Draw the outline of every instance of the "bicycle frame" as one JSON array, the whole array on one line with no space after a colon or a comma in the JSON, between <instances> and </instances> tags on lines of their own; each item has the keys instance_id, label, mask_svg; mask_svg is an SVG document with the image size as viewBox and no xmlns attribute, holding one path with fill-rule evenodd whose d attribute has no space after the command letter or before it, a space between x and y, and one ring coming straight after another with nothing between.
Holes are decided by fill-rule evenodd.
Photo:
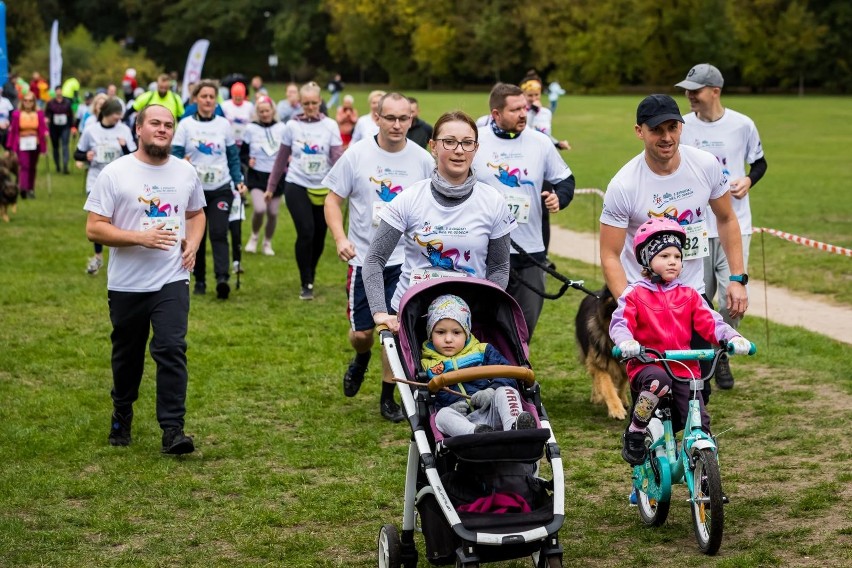
<instances>
[{"instance_id":1,"label":"bicycle frame","mask_svg":"<svg viewBox=\"0 0 852 568\"><path fill-rule=\"evenodd\" d=\"M690 502L694 493L692 477L684 474L693 468L692 449L711 448L715 454L717 450L715 442L701 427L700 404L694 397L689 404L689 409L681 441L681 451L678 453L678 444L673 430L670 407L666 407L659 410L663 432L655 436L649 448L649 458L644 464L634 467L633 480L634 487L656 501L669 501L671 497L671 488L673 484L686 482L690 495ZM693 392L702 390L703 381L692 381Z\"/></svg>"}]
</instances>

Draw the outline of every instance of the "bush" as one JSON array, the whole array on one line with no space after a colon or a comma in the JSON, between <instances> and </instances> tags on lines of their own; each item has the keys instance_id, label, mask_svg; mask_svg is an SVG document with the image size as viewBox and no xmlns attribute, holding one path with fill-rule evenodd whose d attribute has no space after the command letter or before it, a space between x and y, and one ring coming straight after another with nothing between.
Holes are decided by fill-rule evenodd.
<instances>
[{"instance_id":1,"label":"bush","mask_svg":"<svg viewBox=\"0 0 852 568\"><path fill-rule=\"evenodd\" d=\"M163 70L147 57L145 50L133 51L127 50L113 39L109 38L100 43L96 42L86 28L80 25L69 34L60 36L63 60L62 80L75 76L82 85L99 87L113 83L120 87L120 83L127 68L131 67L136 69L138 83L143 86L154 80ZM39 71L47 78L49 67L49 45L43 44L32 48L19 58L16 65L17 72L24 77L29 77L32 71Z\"/></svg>"}]
</instances>

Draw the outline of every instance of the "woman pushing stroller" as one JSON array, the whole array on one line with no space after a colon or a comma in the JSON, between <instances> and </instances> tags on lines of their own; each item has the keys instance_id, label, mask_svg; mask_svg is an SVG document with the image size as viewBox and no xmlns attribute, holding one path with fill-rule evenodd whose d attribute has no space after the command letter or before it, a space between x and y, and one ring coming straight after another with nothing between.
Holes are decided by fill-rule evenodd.
<instances>
[{"instance_id":1,"label":"woman pushing stroller","mask_svg":"<svg viewBox=\"0 0 852 568\"><path fill-rule=\"evenodd\" d=\"M470 396L470 402L444 391L438 392L436 403L437 412L435 425L445 436L452 436L506 430L536 428L535 418L528 412L522 410L521 399L514 380L502 378L476 380L454 385L451 389ZM509 361L492 345L480 342L471 334L471 312L466 302L458 296L446 293L432 301L427 312L427 333L429 337L422 345L422 364L430 378L445 372L481 365L510 365Z\"/></svg>"}]
</instances>

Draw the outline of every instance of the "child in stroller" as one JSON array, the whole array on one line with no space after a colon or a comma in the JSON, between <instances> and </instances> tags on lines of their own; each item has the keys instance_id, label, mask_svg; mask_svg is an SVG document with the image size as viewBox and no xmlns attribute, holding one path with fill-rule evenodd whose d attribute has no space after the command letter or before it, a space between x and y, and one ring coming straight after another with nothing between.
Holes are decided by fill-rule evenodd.
<instances>
[{"instance_id":1,"label":"child in stroller","mask_svg":"<svg viewBox=\"0 0 852 568\"><path fill-rule=\"evenodd\" d=\"M531 556L535 567L562 567L562 548L557 535L564 519L564 482L561 453L540 397L540 387L529 364L526 326L521 308L502 288L488 281L470 277L436 279L415 285L406 292L400 303L398 336L387 330L380 331L381 342L394 376L407 379L396 384L412 433L408 454L401 532L393 523L381 527L378 542L379 568L415 567L418 557L414 539L419 523L426 545L426 558L430 564L477 567L484 563ZM437 424L438 413L451 409L438 401L446 394L451 405L459 396L443 392L444 388L461 391L480 380L500 388L511 386L519 396L519 413L530 413L518 426L528 423L531 427L511 429L519 418L489 422L496 430L486 434L474 433L476 425L460 415L451 420L464 430L456 434L450 425L445 434ZM462 298L470 310L469 324L456 332L469 345L473 337L487 344L482 350L482 360L472 365L464 365L466 351L448 357L435 348L431 359L422 347L436 346L433 333L441 320L467 320L441 316L436 299L448 294ZM500 355L506 359L503 365L485 364L485 351L489 357ZM545 457L551 474L543 476L538 464ZM475 392L497 392L493 387ZM428 307L435 303L431 319Z\"/></svg>"},{"instance_id":2,"label":"child in stroller","mask_svg":"<svg viewBox=\"0 0 852 568\"><path fill-rule=\"evenodd\" d=\"M452 391L471 396L469 402L445 391L440 391L436 398L437 413L435 421L437 427L445 436L452 436L506 430L536 428L536 422L531 413L522 409L520 396L515 381L505 378L491 378L471 381L449 387ZM427 334L430 339L424 341L421 354L423 367L430 379L445 372L482 365L509 365L508 360L492 345L480 342L471 333L471 315L469 306L461 297L451 294L446 294L438 297L430 303L427 313Z\"/></svg>"}]
</instances>

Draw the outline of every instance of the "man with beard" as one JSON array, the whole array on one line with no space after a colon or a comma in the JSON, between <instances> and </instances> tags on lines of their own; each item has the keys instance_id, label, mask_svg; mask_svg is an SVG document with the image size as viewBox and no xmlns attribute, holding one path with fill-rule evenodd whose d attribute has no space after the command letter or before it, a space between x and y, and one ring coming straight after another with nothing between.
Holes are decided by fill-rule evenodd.
<instances>
[{"instance_id":1,"label":"man with beard","mask_svg":"<svg viewBox=\"0 0 852 568\"><path fill-rule=\"evenodd\" d=\"M512 233L512 240L529 255L522 255L513 247L511 254L511 274L507 290L522 308L531 339L543 306L543 296L523 284L522 280L542 292L545 285L545 273L535 262L546 263L545 248L542 236L542 214L544 206L551 214L567 207L573 197L575 181L572 171L562 158L549 137L540 132L527 128L527 101L522 90L516 85L498 83L492 89L489 102L490 119L487 124L479 127L479 148L473 163L477 179L494 187L501 191L518 223L518 227ZM552 191L542 191L543 181L552 183Z\"/></svg>"},{"instance_id":2,"label":"man with beard","mask_svg":"<svg viewBox=\"0 0 852 568\"><path fill-rule=\"evenodd\" d=\"M185 454L194 451L194 442L184 431L185 402L187 389L186 340L189 306L189 276L205 226L205 196L195 170L189 163L170 155L176 119L170 110L160 105L149 105L137 114L136 131L139 141L139 149L112 162L103 169L83 208L88 211L86 230L88 240L110 246L108 269L108 300L112 332L113 410L108 440L112 446L128 446L131 441L132 405L137 400L150 328L154 330L149 349L156 364L157 418L162 431L162 453Z\"/></svg>"}]
</instances>

